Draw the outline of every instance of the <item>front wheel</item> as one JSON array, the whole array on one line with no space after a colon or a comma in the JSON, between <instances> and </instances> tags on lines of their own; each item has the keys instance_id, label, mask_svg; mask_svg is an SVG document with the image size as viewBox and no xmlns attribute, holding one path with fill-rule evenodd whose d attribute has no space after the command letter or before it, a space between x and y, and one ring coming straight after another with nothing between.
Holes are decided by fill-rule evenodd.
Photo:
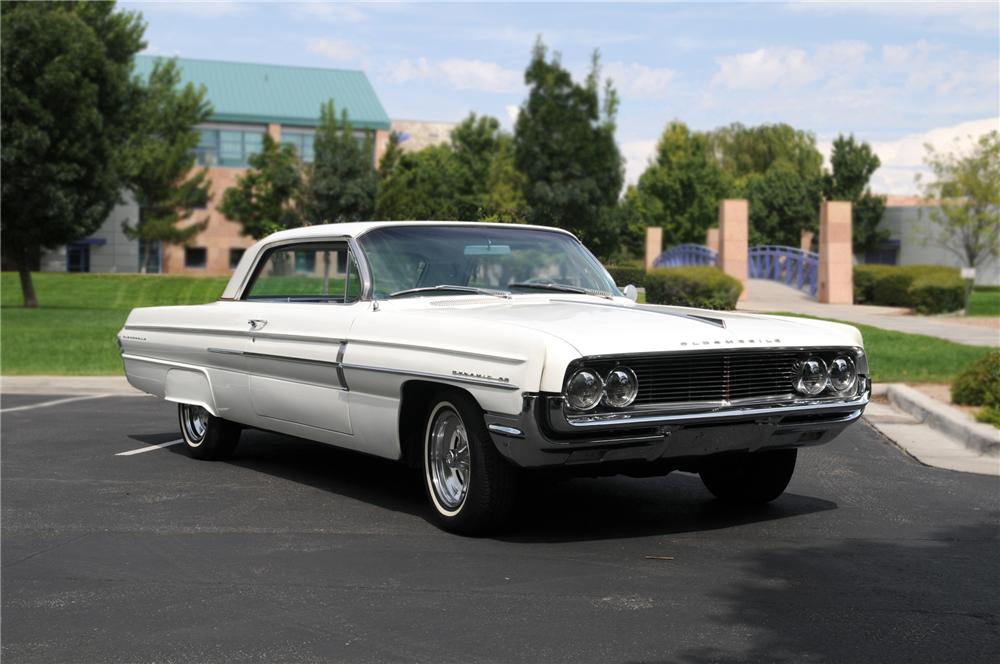
<instances>
[{"instance_id":1,"label":"front wheel","mask_svg":"<svg viewBox=\"0 0 1000 664\"><path fill-rule=\"evenodd\" d=\"M709 461L700 469L700 476L707 489L718 498L728 502L748 504L762 504L774 500L784 492L794 472L798 450L793 448L727 455Z\"/></svg>"},{"instance_id":2,"label":"front wheel","mask_svg":"<svg viewBox=\"0 0 1000 664\"><path fill-rule=\"evenodd\" d=\"M486 430L481 409L471 398L459 391L441 391L434 400L426 421L423 455L423 472L434 521L444 529L467 535L482 534L506 520L514 502L516 489L516 470L496 450Z\"/></svg>"},{"instance_id":3,"label":"front wheel","mask_svg":"<svg viewBox=\"0 0 1000 664\"><path fill-rule=\"evenodd\" d=\"M234 423L211 415L204 407L190 404L178 404L179 422L183 438L192 457L204 460L221 460L231 457L239 440L241 429Z\"/></svg>"}]
</instances>

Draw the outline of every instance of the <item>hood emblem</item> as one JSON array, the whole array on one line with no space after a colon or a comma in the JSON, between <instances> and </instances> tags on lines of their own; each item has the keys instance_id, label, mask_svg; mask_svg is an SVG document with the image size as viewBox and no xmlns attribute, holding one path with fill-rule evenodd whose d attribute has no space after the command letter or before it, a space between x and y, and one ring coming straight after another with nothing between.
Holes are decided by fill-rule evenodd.
<instances>
[{"instance_id":1,"label":"hood emblem","mask_svg":"<svg viewBox=\"0 0 1000 664\"><path fill-rule=\"evenodd\" d=\"M679 346L703 346L724 345L747 344L778 344L782 342L779 338L749 338L745 339L704 340L688 341L684 341L680 342Z\"/></svg>"}]
</instances>

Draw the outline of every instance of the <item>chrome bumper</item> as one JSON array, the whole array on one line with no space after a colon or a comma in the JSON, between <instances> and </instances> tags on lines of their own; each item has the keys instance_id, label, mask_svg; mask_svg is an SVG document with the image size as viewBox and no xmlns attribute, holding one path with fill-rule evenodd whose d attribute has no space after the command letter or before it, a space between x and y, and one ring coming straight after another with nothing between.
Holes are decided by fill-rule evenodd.
<instances>
[{"instance_id":1,"label":"chrome bumper","mask_svg":"<svg viewBox=\"0 0 1000 664\"><path fill-rule=\"evenodd\" d=\"M829 442L860 417L870 398L870 390L857 397L826 402L800 402L728 409L711 412L624 414L610 418L568 419L564 414L561 398L538 395L526 395L522 411L516 415L487 413L485 419L490 435L499 452L517 465L528 468L582 465L653 464L668 470L694 464L697 458L720 453L818 445Z\"/></svg>"}]
</instances>

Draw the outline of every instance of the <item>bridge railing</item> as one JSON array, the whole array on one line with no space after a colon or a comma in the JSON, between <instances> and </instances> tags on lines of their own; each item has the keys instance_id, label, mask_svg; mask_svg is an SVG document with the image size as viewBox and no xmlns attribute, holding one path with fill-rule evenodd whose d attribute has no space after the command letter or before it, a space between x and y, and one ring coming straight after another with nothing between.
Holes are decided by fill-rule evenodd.
<instances>
[{"instance_id":1,"label":"bridge railing","mask_svg":"<svg viewBox=\"0 0 1000 664\"><path fill-rule=\"evenodd\" d=\"M750 247L748 254L748 277L753 278L775 280L802 290L807 290L811 295L816 296L818 281L818 254L789 246L764 245Z\"/></svg>"},{"instance_id":2,"label":"bridge railing","mask_svg":"<svg viewBox=\"0 0 1000 664\"><path fill-rule=\"evenodd\" d=\"M682 244L671 247L658 256L654 262L653 267L675 267L695 265L701 265L716 266L718 259L718 252L704 245L692 244Z\"/></svg>"}]
</instances>

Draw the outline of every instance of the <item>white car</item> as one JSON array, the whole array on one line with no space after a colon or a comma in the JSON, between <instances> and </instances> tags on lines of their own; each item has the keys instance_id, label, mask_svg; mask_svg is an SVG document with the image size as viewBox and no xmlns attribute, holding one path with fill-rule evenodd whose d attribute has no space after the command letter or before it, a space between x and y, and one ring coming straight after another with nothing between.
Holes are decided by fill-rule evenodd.
<instances>
[{"instance_id":1,"label":"white car","mask_svg":"<svg viewBox=\"0 0 1000 664\"><path fill-rule=\"evenodd\" d=\"M307 227L272 234L246 251L219 302L201 305L133 309L117 338L130 384L178 404L180 428L192 457L215 460L232 455L243 427L269 430L405 462L421 470L435 522L452 531L477 534L495 526L509 512L522 474L538 468L585 474L663 475L673 470L697 472L713 495L731 501L764 503L781 495L793 474L797 447L826 443L859 418L870 397L868 367L860 333L851 326L803 319L636 304L634 287L619 290L606 270L572 234L555 228L460 222L362 222Z\"/></svg>"}]
</instances>

